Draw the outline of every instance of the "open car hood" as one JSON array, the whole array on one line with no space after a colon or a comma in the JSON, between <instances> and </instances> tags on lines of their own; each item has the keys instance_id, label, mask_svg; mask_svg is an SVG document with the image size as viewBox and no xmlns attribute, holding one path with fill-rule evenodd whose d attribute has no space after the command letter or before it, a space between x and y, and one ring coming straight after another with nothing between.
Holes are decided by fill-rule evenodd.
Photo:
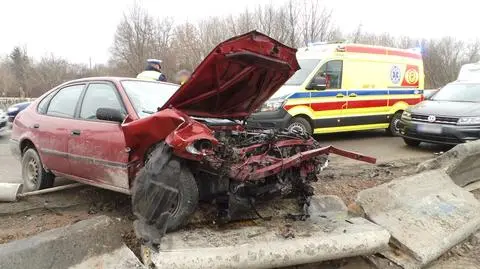
<instances>
[{"instance_id":1,"label":"open car hood","mask_svg":"<svg viewBox=\"0 0 480 269\"><path fill-rule=\"evenodd\" d=\"M252 31L246 34L235 37L219 44L200 64L195 70L189 80L179 88L176 92L166 103L163 108L173 107L193 116L236 119L244 119L257 109L279 89L299 68L296 58L296 49L288 47L273 39L256 31Z\"/></svg>"}]
</instances>

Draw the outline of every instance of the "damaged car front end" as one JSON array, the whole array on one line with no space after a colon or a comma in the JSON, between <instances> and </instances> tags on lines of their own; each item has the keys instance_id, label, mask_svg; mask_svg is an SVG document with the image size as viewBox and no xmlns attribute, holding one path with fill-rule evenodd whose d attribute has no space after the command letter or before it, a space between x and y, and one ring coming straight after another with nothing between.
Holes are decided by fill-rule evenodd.
<instances>
[{"instance_id":1,"label":"damaged car front end","mask_svg":"<svg viewBox=\"0 0 480 269\"><path fill-rule=\"evenodd\" d=\"M247 130L245 120L269 98L299 69L294 50L264 35L254 31L228 40L218 45L196 69L189 80L178 89L158 112L137 121L127 122L122 125L127 143L133 150L135 159L144 158L145 166L138 172L133 184L132 193L133 210L138 219L135 223L136 234L146 243L152 245L158 244L163 233L167 230L174 230L184 225L195 210L200 200L211 201L217 207L216 222L223 223L230 221L236 213L246 210L255 210L254 205L258 201L281 197L294 197L303 211L300 218L307 218L310 198L315 193L312 184L320 179L320 173L328 164L328 154L333 153L374 164L376 159L328 146L324 147L306 133L277 130Z\"/></svg>"}]
</instances>

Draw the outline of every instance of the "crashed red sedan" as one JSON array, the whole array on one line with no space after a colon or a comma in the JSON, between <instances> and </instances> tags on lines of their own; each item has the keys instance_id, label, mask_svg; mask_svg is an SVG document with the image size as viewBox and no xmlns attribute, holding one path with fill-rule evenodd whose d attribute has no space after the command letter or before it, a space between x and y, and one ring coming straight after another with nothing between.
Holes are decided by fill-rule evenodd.
<instances>
[{"instance_id":1,"label":"crashed red sedan","mask_svg":"<svg viewBox=\"0 0 480 269\"><path fill-rule=\"evenodd\" d=\"M125 78L104 77L75 80L62 84L43 95L15 118L11 140L11 150L21 158L25 189L30 191L50 187L56 175L88 184L133 195L133 210L146 226L156 228L163 213L168 212L168 229L173 230L184 224L195 209L199 200L212 200L217 207L219 221L228 221L233 211L243 207L250 207L255 200L292 195L298 196L301 206L308 208L309 199L313 194L311 183L318 180L320 171L326 166L328 152L374 163L375 159L330 147L324 147L306 134L275 130L246 130L245 119L260 106L287 80L299 69L294 50L256 31L227 40L218 45L198 67L187 82L180 87L173 84Z\"/></svg>"}]
</instances>

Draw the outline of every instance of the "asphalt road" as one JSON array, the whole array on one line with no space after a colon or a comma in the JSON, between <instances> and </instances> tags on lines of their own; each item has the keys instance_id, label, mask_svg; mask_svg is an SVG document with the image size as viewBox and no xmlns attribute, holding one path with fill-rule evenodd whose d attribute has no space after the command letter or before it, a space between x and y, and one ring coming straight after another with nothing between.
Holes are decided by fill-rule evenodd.
<instances>
[{"instance_id":1,"label":"asphalt road","mask_svg":"<svg viewBox=\"0 0 480 269\"><path fill-rule=\"evenodd\" d=\"M378 162L389 162L402 159L433 157L433 153L441 151L446 149L439 146L423 144L418 148L413 148L405 146L402 139L397 137L387 137L383 131L371 131L367 132L355 132L325 135L321 135L314 137L324 145L333 145L343 149L354 151L371 156L376 157ZM21 182L21 170L19 161L11 156L8 143L9 139L9 132L0 136L0 182ZM356 161L336 156L332 156L331 161L337 163L343 163L348 164L355 163Z\"/></svg>"}]
</instances>

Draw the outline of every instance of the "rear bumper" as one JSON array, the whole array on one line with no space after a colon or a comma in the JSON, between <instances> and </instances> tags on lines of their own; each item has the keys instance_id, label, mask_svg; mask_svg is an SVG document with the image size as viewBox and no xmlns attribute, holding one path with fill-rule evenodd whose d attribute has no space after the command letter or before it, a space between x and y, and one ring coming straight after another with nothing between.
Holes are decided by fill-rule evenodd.
<instances>
[{"instance_id":1,"label":"rear bumper","mask_svg":"<svg viewBox=\"0 0 480 269\"><path fill-rule=\"evenodd\" d=\"M264 129L283 129L287 128L290 122L292 117L285 109L282 108L277 111L271 112L261 112L253 113L247 120L247 127L253 129L257 128Z\"/></svg>"},{"instance_id":2,"label":"rear bumper","mask_svg":"<svg viewBox=\"0 0 480 269\"><path fill-rule=\"evenodd\" d=\"M399 124L400 131L400 135L405 138L426 142L434 143L439 144L445 144L454 145L480 139L480 126L459 126L455 125L435 124L420 122L411 121L407 121L402 119ZM420 125L435 125L441 127L441 133L430 133L422 132L418 131Z\"/></svg>"}]
</instances>

